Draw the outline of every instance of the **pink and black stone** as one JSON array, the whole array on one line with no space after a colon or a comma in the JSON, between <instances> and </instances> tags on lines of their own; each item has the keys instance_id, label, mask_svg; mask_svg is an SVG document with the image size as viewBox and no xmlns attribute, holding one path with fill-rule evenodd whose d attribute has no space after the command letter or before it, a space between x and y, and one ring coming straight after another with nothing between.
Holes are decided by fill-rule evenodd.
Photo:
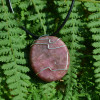
<instances>
[{"instance_id":1,"label":"pink and black stone","mask_svg":"<svg viewBox=\"0 0 100 100\"><path fill-rule=\"evenodd\" d=\"M49 82L59 80L67 73L70 61L68 49L67 48L63 41L58 38L54 36L43 36L45 37L41 37L37 40L36 41L34 45L32 45L30 53L30 59L32 68L38 77L39 77L43 80Z\"/></svg>"}]
</instances>

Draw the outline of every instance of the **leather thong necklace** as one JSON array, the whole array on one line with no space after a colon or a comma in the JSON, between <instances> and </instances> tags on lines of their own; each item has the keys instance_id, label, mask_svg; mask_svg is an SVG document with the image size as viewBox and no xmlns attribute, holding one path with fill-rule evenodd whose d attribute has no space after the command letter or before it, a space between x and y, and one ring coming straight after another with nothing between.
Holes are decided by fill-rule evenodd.
<instances>
[{"instance_id":1,"label":"leather thong necklace","mask_svg":"<svg viewBox=\"0 0 100 100\"><path fill-rule=\"evenodd\" d=\"M60 38L54 36L63 28L63 27L67 21L69 17L73 7L74 3L75 0L72 0L72 2L70 8L66 17L62 24L58 28L55 32L50 35L52 36L40 36L42 37L33 34L27 30L27 29L22 26L21 28L27 33L31 35L34 39L37 39L33 45L32 46L30 50L30 63L32 68L38 77L39 77L43 80L49 82L59 80L67 73L70 61L69 52L67 46L65 44ZM9 0L9 5L12 12L13 14L14 12L14 11L11 4L11 1Z\"/></svg>"}]
</instances>

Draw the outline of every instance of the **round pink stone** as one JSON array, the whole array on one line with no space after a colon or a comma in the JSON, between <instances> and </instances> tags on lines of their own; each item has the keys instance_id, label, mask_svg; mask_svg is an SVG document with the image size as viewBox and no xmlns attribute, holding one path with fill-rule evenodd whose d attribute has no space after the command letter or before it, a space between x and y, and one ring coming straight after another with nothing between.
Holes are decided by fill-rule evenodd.
<instances>
[{"instance_id":1,"label":"round pink stone","mask_svg":"<svg viewBox=\"0 0 100 100\"><path fill-rule=\"evenodd\" d=\"M70 61L68 49L67 48L63 41L56 37L52 36L43 36L45 37L41 37L34 43L36 44L32 45L30 53L30 59L32 68L35 72L38 77L39 77L43 80L49 82L59 80L65 75L68 69Z\"/></svg>"}]
</instances>

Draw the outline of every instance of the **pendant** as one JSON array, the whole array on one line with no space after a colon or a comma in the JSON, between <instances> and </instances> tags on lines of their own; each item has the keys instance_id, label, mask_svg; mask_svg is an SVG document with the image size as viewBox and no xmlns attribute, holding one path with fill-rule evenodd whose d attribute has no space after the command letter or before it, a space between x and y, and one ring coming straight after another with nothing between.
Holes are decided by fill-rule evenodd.
<instances>
[{"instance_id":1,"label":"pendant","mask_svg":"<svg viewBox=\"0 0 100 100\"><path fill-rule=\"evenodd\" d=\"M59 80L66 74L69 66L70 60L68 49L64 43L63 41L56 37L52 36L44 36L42 37L41 37L36 41L34 45L32 45L30 53L30 60L32 68L38 77L39 77L43 80L49 82ZM52 35L54 35L58 33L59 33L59 32L63 27L67 21L69 17L73 7L74 3L75 0L72 0L72 2L69 10L67 15L66 16L66 17L62 24L58 28ZM28 31L27 29L22 26L20 28L22 29L32 36L32 37L36 38L39 36L36 36ZM10 0L8 1L11 9L12 13L14 13Z\"/></svg>"},{"instance_id":2,"label":"pendant","mask_svg":"<svg viewBox=\"0 0 100 100\"><path fill-rule=\"evenodd\" d=\"M30 60L31 66L34 71L38 77L39 77L43 80L49 82L59 80L67 73L69 66L70 61L69 52L67 47L64 42L60 39L54 36L43 36L45 37L40 37L39 39L34 42L36 43L32 45L30 52Z\"/></svg>"}]
</instances>

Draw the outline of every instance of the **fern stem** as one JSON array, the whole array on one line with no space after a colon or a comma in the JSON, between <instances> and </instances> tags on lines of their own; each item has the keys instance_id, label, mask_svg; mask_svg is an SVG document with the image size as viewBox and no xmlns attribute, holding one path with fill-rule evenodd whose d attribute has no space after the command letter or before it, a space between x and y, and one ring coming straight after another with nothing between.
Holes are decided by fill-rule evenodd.
<instances>
[{"instance_id":1,"label":"fern stem","mask_svg":"<svg viewBox=\"0 0 100 100\"><path fill-rule=\"evenodd\" d=\"M41 17L40 14L39 10L37 8L35 2L34 4L34 0L31 0L35 9L39 16L40 21L44 31L44 35L46 35L46 29L44 25Z\"/></svg>"},{"instance_id":2,"label":"fern stem","mask_svg":"<svg viewBox=\"0 0 100 100\"><path fill-rule=\"evenodd\" d=\"M8 22L6 17L6 21L7 25L6 24L7 29L6 29L8 32L9 42L11 47L11 51L14 59L15 61L15 56L14 52L12 48L13 48L12 43L12 39L11 41L10 35L8 29ZM3 0L2 0L3 6L4 7L4 4ZM5 13L6 15L6 10ZM5 9L6 8L4 8L4 9Z\"/></svg>"}]
</instances>

